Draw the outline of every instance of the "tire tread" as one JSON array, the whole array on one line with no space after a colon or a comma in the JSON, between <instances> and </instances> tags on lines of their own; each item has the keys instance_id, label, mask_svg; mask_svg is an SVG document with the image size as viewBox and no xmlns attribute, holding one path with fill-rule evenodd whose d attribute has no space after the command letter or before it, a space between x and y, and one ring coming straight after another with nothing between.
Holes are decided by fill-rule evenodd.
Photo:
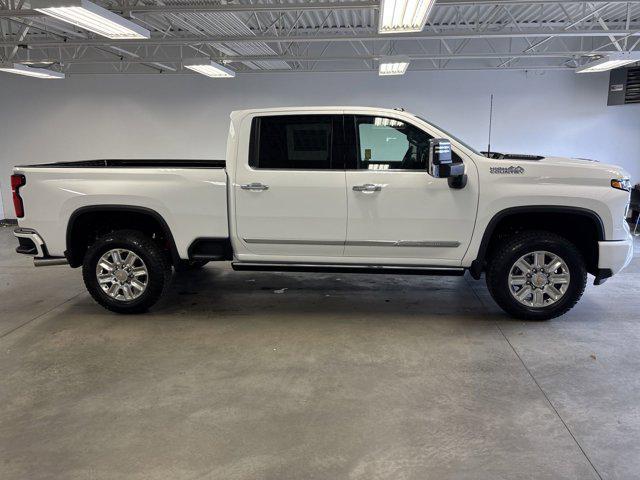
<instances>
[{"instance_id":1,"label":"tire tread","mask_svg":"<svg viewBox=\"0 0 640 480\"><path fill-rule=\"evenodd\" d=\"M541 230L530 230L518 234L505 240L496 248L495 253L489 260L486 272L486 284L492 297L500 307L510 315L524 320L548 320L563 315L575 306L583 294L586 286L586 270L584 258L575 245L563 237L552 232ZM535 311L521 305L511 297L511 293L502 288L501 284L504 274L508 275L508 270L514 262L515 255L519 255L522 249L542 249L546 247L527 247L531 245L538 245L546 243L547 248L553 246L568 250L570 256L577 260L579 271L570 271L573 288L577 285L577 289L572 288L571 292L567 292L568 300L556 306L561 308L547 308Z\"/></svg>"},{"instance_id":2,"label":"tire tread","mask_svg":"<svg viewBox=\"0 0 640 480\"><path fill-rule=\"evenodd\" d=\"M171 264L167 255L153 240L137 230L117 230L100 237L90 246L85 255L83 263L83 279L87 289L95 301L108 310L116 313L129 314L144 313L159 300L166 290L171 281ZM114 248L119 245L130 246L124 248L139 248L146 257L145 262L152 278L147 291L144 292L142 300L131 305L114 303L117 302L105 296L103 291L99 287L95 278L95 264L92 260L99 254L101 255L105 249Z\"/></svg>"}]
</instances>

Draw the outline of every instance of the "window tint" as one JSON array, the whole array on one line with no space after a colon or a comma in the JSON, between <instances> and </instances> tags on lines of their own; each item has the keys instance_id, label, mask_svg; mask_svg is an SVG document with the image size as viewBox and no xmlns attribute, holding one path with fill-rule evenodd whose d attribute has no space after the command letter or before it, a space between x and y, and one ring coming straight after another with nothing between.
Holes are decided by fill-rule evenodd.
<instances>
[{"instance_id":1,"label":"window tint","mask_svg":"<svg viewBox=\"0 0 640 480\"><path fill-rule=\"evenodd\" d=\"M333 153L334 135L334 124L342 119L331 115L289 115L283 116L256 117L253 122L252 151L250 158L250 165L255 168L276 169L327 169L336 168ZM341 164L337 168L344 168ZM342 130L336 127L336 131Z\"/></svg>"},{"instance_id":2,"label":"window tint","mask_svg":"<svg viewBox=\"0 0 640 480\"><path fill-rule=\"evenodd\" d=\"M425 132L409 124L399 120L384 117L362 116L356 116L356 125L358 152L357 151L358 169L383 170L399 169L412 170L427 170L429 141L432 137Z\"/></svg>"}]
</instances>

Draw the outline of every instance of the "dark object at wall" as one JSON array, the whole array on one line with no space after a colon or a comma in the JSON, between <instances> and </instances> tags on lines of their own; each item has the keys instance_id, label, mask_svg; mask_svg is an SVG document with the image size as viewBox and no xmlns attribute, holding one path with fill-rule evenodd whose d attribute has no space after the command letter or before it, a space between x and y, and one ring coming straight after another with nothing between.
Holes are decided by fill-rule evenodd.
<instances>
[{"instance_id":1,"label":"dark object at wall","mask_svg":"<svg viewBox=\"0 0 640 480\"><path fill-rule=\"evenodd\" d=\"M628 220L631 225L632 231L636 236L640 230L640 184L636 184L631 190L630 203L630 216Z\"/></svg>"},{"instance_id":2,"label":"dark object at wall","mask_svg":"<svg viewBox=\"0 0 640 480\"><path fill-rule=\"evenodd\" d=\"M640 103L640 67L634 67L632 68L621 68L610 71L610 78L607 106Z\"/></svg>"}]
</instances>

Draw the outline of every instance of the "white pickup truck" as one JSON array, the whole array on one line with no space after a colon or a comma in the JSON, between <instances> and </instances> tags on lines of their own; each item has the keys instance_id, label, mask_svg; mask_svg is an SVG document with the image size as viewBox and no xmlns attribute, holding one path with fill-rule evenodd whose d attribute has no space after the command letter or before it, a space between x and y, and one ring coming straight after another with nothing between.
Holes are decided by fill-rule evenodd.
<instances>
[{"instance_id":1,"label":"white pickup truck","mask_svg":"<svg viewBox=\"0 0 640 480\"><path fill-rule=\"evenodd\" d=\"M82 267L87 290L100 305L119 313L142 313L156 302L171 280L171 268L196 268L210 261L231 261L234 270L256 270L459 275L467 271L478 280L484 271L492 298L510 315L528 319L548 319L565 313L581 298L589 272L598 284L627 266L632 256L632 238L625 219L629 198L629 177L621 168L586 160L481 153L426 120L401 110L352 107L309 107L234 111L231 116L225 161L161 160L106 160L71 162L15 167L12 183L19 228L14 231L20 242L17 252L35 255L35 265L68 263L72 267Z\"/></svg>"}]
</instances>

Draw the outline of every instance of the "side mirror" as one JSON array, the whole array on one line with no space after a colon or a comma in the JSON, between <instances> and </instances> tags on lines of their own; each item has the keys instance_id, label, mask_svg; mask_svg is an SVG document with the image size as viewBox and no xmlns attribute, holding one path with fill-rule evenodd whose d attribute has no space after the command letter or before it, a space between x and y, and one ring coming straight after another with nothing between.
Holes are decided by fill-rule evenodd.
<instances>
[{"instance_id":1,"label":"side mirror","mask_svg":"<svg viewBox=\"0 0 640 480\"><path fill-rule=\"evenodd\" d=\"M464 174L464 164L461 162L453 162L452 156L451 145L449 139L438 138L429 140L429 155L428 170L430 175L436 178L448 178L450 188L463 188L466 184L466 177Z\"/></svg>"}]
</instances>

